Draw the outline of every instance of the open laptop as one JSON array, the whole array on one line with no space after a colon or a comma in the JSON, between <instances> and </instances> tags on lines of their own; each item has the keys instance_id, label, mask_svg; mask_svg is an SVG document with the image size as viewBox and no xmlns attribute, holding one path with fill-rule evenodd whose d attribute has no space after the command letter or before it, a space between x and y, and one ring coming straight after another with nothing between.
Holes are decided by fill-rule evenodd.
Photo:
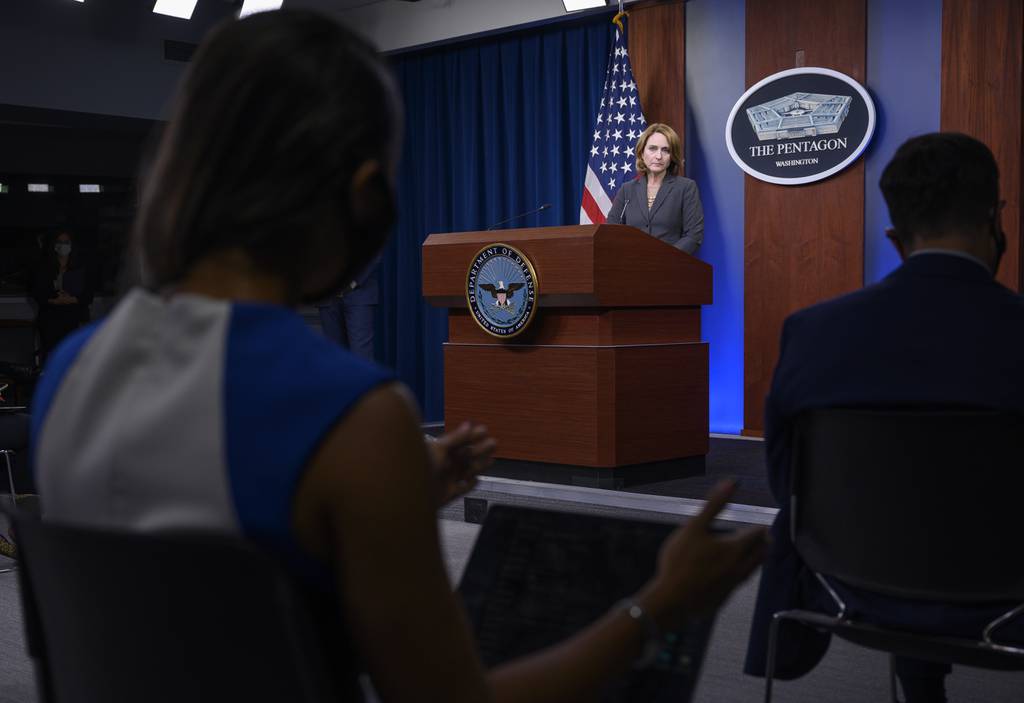
<instances>
[{"instance_id":1,"label":"open laptop","mask_svg":"<svg viewBox=\"0 0 1024 703\"><path fill-rule=\"evenodd\" d=\"M637 592L654 573L659 547L674 526L660 523L496 505L489 510L459 586L485 664L489 667L556 643L596 620L622 599ZM683 631L674 634L674 643L662 650L653 665L635 669L604 691L603 702L686 702L692 698L714 619L692 620Z\"/></svg>"}]
</instances>

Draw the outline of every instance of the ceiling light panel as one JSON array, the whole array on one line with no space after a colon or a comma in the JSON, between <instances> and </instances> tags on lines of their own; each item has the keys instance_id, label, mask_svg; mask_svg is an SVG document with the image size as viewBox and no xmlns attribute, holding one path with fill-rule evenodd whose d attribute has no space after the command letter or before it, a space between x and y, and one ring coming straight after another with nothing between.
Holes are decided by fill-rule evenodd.
<instances>
[{"instance_id":1,"label":"ceiling light panel","mask_svg":"<svg viewBox=\"0 0 1024 703\"><path fill-rule=\"evenodd\" d=\"M154 13L185 19L190 19L198 0L156 0L153 10Z\"/></svg>"},{"instance_id":2,"label":"ceiling light panel","mask_svg":"<svg viewBox=\"0 0 1024 703\"><path fill-rule=\"evenodd\" d=\"M606 7L606 0L563 0L563 4L565 8L566 12L572 12L587 9Z\"/></svg>"},{"instance_id":3,"label":"ceiling light panel","mask_svg":"<svg viewBox=\"0 0 1024 703\"><path fill-rule=\"evenodd\" d=\"M275 10L280 9L284 0L244 0L242 7L239 13L239 18L243 18L248 15L260 12Z\"/></svg>"}]
</instances>

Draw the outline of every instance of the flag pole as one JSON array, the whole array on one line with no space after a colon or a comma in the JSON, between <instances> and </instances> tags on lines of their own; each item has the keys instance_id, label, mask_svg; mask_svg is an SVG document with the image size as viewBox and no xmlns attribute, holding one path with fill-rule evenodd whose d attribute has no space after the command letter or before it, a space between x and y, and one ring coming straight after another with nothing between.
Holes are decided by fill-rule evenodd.
<instances>
[{"instance_id":1,"label":"flag pole","mask_svg":"<svg viewBox=\"0 0 1024 703\"><path fill-rule=\"evenodd\" d=\"M636 160L635 144L646 125L626 45L625 22L626 13L620 0L618 13L613 20L616 28L609 52L603 87L593 129L593 136L588 154L580 206L580 225L600 224L608 220L614 199L624 183L634 177Z\"/></svg>"}]
</instances>

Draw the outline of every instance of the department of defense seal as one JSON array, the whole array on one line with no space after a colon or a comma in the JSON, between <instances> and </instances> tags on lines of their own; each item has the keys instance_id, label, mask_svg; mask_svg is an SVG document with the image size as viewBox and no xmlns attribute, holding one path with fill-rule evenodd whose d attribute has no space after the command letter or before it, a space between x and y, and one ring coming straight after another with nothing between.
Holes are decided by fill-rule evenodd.
<instances>
[{"instance_id":1,"label":"department of defense seal","mask_svg":"<svg viewBox=\"0 0 1024 703\"><path fill-rule=\"evenodd\" d=\"M529 325L536 311L538 291L536 273L532 264L522 252L507 244L495 243L482 248L473 258L467 273L466 288L466 298L470 312L476 322L487 333L498 338L511 338L523 332Z\"/></svg>"}]
</instances>

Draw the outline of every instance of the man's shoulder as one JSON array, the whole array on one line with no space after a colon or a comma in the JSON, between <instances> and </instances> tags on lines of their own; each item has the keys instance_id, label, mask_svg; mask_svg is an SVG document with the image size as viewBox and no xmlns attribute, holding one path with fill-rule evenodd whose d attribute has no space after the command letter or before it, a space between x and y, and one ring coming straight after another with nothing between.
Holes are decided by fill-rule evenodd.
<instances>
[{"instance_id":1,"label":"man's shoulder","mask_svg":"<svg viewBox=\"0 0 1024 703\"><path fill-rule=\"evenodd\" d=\"M884 304L884 298L888 293L885 281L817 303L792 313L787 319L787 323L793 326L822 325L841 324L853 317L868 314L867 309L875 305Z\"/></svg>"},{"instance_id":2,"label":"man's shoulder","mask_svg":"<svg viewBox=\"0 0 1024 703\"><path fill-rule=\"evenodd\" d=\"M928 308L941 309L951 317L969 316L980 321L990 321L992 326L1009 329L1018 328L1024 334L1024 297L991 280L985 281L920 277L904 270L898 269L881 281L794 312L786 320L786 329L793 335L801 331L817 335L831 329L848 329L859 324L916 317ZM938 319L937 315L928 315L928 319Z\"/></svg>"}]
</instances>

